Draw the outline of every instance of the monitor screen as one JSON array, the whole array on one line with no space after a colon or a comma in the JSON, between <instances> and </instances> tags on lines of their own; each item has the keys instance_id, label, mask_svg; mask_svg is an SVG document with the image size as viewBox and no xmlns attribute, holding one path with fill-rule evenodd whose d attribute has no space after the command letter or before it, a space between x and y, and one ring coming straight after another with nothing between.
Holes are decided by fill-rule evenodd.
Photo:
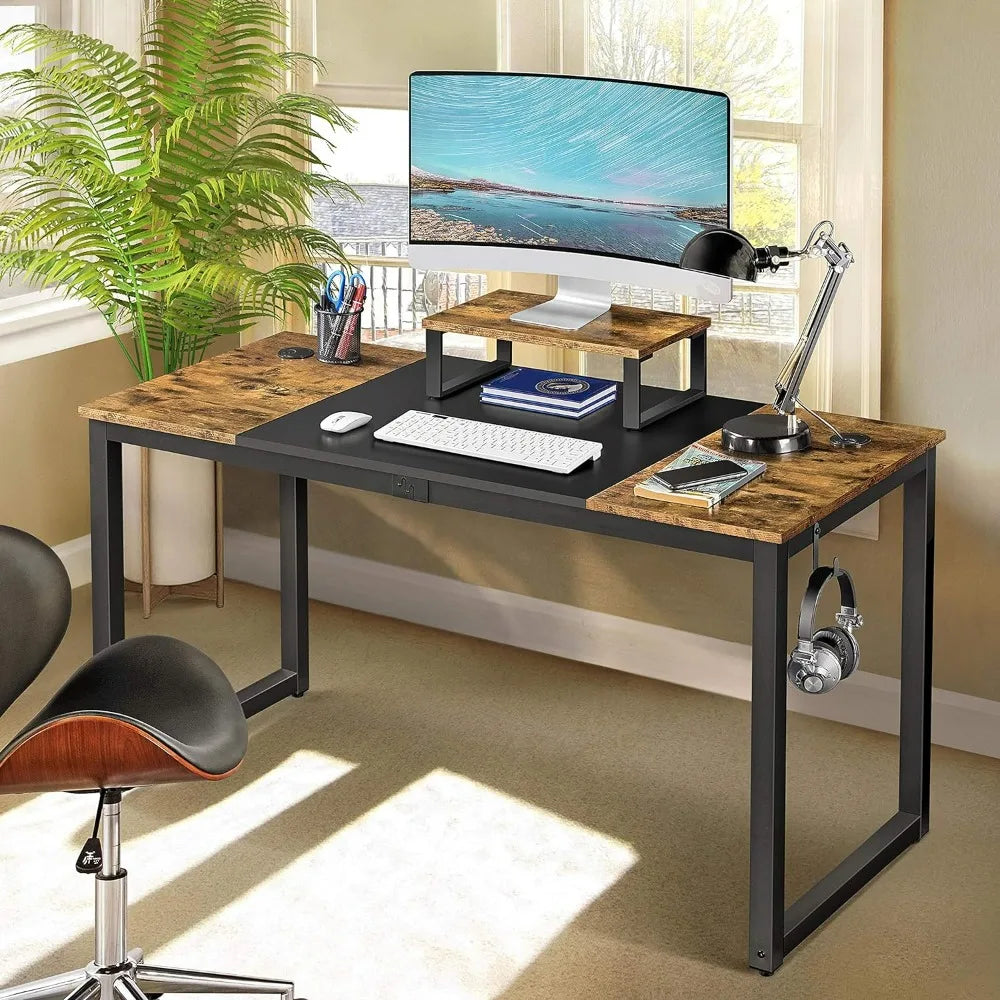
<instances>
[{"instance_id":1,"label":"monitor screen","mask_svg":"<svg viewBox=\"0 0 1000 1000\"><path fill-rule=\"evenodd\" d=\"M576 77L489 73L414 73L410 82L410 241L415 244L464 244L569 251L677 266L687 241L706 227L729 226L730 109L725 94L661 85Z\"/></svg>"}]
</instances>

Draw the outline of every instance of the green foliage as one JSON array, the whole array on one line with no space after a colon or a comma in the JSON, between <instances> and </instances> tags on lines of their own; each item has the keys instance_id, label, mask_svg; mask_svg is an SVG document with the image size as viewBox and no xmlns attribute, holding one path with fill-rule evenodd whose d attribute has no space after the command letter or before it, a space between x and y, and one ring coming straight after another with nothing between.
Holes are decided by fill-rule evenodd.
<instances>
[{"instance_id":1,"label":"green foliage","mask_svg":"<svg viewBox=\"0 0 1000 1000\"><path fill-rule=\"evenodd\" d=\"M794 148L787 144L763 142L759 140L736 140L733 151L733 227L756 245L782 244L793 245L797 243L797 208L795 196L797 161L794 155Z\"/></svg>"},{"instance_id":2,"label":"green foliage","mask_svg":"<svg viewBox=\"0 0 1000 1000\"><path fill-rule=\"evenodd\" d=\"M701 0L690 9L687 0L590 0L590 70L596 75L694 86L723 91L732 96L735 116L788 121L797 106L796 58L787 42L783 44L774 5L755 0ZM688 47L690 43L690 81L687 77Z\"/></svg>"},{"instance_id":3,"label":"green foliage","mask_svg":"<svg viewBox=\"0 0 1000 1000\"><path fill-rule=\"evenodd\" d=\"M302 223L315 196L351 192L343 183L312 170L323 162L315 150L326 144L318 127L349 128L351 123L330 100L285 91L288 75L312 58L286 49L280 34L285 26L284 5L276 0L162 0L154 5L143 36L141 62L97 39L36 24L14 26L0 37L15 53L37 52L37 69L0 73L0 91L19 102L17 114L0 117L0 277L20 275L34 286L53 286L90 302L103 315L140 381L199 360L213 339L245 330L261 317L282 318L292 305L307 313L323 275L319 262L344 262L343 250L331 236Z\"/></svg>"}]
</instances>

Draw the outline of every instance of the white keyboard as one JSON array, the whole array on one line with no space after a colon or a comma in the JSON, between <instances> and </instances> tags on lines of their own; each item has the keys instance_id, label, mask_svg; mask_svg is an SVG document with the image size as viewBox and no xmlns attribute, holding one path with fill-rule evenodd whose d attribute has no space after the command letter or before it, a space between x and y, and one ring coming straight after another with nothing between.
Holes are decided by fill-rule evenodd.
<instances>
[{"instance_id":1,"label":"white keyboard","mask_svg":"<svg viewBox=\"0 0 1000 1000\"><path fill-rule=\"evenodd\" d=\"M602 443L473 420L459 418L413 410L409 410L374 432L374 439L400 444L564 474L570 473L586 462L601 457Z\"/></svg>"}]
</instances>

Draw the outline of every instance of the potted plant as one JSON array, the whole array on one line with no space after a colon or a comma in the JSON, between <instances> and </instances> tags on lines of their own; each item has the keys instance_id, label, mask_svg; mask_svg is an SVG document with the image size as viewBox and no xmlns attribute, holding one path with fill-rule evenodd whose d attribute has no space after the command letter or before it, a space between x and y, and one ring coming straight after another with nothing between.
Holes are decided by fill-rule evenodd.
<instances>
[{"instance_id":1,"label":"potted plant","mask_svg":"<svg viewBox=\"0 0 1000 1000\"><path fill-rule=\"evenodd\" d=\"M36 68L0 73L0 91L19 102L16 114L0 117L0 184L6 196L0 214L0 280L12 276L86 300L104 317L137 379L145 381L200 360L217 338L238 335L263 317L282 318L293 305L307 315L322 277L321 262L344 262L343 251L333 237L304 223L315 196L353 191L319 171L327 135L351 124L331 100L288 91L286 82L309 56L288 50L282 38L287 16L278 0L163 0L148 4L138 60L93 37L36 24L18 25L4 32L0 41L18 53L36 53ZM166 585L199 581L215 572L215 482L212 462L153 452L150 464L150 523L153 582ZM126 576L137 581L140 570L138 529L139 461L135 453L125 456Z\"/></svg>"}]
</instances>

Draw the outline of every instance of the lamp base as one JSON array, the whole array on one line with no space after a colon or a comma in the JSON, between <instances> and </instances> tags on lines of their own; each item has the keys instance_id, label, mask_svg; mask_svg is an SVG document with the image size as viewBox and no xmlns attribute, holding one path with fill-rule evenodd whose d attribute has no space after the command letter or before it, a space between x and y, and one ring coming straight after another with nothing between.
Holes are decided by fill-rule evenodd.
<instances>
[{"instance_id":1,"label":"lamp base","mask_svg":"<svg viewBox=\"0 0 1000 1000\"><path fill-rule=\"evenodd\" d=\"M808 449L811 444L811 433L808 425L796 416L787 417L783 414L756 413L732 419L725 424L722 431L722 445L727 451L751 454L788 454Z\"/></svg>"}]
</instances>

